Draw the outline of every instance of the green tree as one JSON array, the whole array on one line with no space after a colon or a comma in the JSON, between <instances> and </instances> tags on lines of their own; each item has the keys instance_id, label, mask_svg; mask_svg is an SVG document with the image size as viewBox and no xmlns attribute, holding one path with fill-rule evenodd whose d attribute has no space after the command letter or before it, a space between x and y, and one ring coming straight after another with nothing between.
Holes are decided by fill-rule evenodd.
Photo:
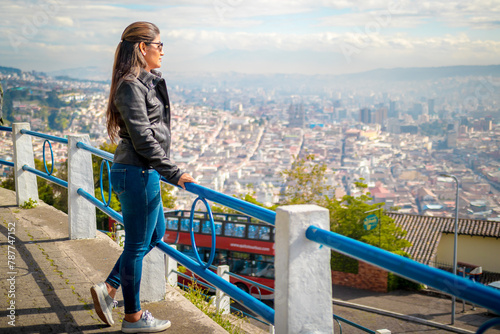
<instances>
[{"instance_id":1,"label":"green tree","mask_svg":"<svg viewBox=\"0 0 500 334\"><path fill-rule=\"evenodd\" d=\"M324 185L326 178L325 173L327 167L323 164L314 164L314 157L309 155L304 159L299 159L292 165L292 169L282 173L287 179L288 186L286 191L284 204L297 204L312 203L328 208L330 215L330 227L333 232L373 245L378 246L391 252L400 251L404 248L412 245L404 239L406 232L394 224L394 220L386 215L382 207L383 203L370 204L372 199L367 192L357 197L347 195L340 199L329 197L325 194L331 189ZM358 261L342 254L332 251L332 260L331 265L333 270L355 273L358 271ZM363 221L372 209L380 217L379 228L370 231L364 230ZM361 182L355 182L356 186L361 190L367 189L367 185Z\"/></svg>"},{"instance_id":2,"label":"green tree","mask_svg":"<svg viewBox=\"0 0 500 334\"><path fill-rule=\"evenodd\" d=\"M164 209L165 208L167 208L171 209L175 207L177 198L173 195L174 186L166 183L165 182L161 182L161 196Z\"/></svg>"},{"instance_id":3,"label":"green tree","mask_svg":"<svg viewBox=\"0 0 500 334\"><path fill-rule=\"evenodd\" d=\"M314 203L323 206L327 194L331 187L326 184L326 171L327 167L325 163L316 163L314 154L307 154L304 160L297 157L289 170L286 170L281 173L286 182L286 189L282 195L285 197L283 204L289 205L300 204L307 204Z\"/></svg>"},{"instance_id":4,"label":"green tree","mask_svg":"<svg viewBox=\"0 0 500 334\"><path fill-rule=\"evenodd\" d=\"M326 198L326 207L330 213L330 225L333 232L373 245L392 252L411 246L409 242L404 239L407 233L401 228L394 224L394 219L386 215L382 205L385 203L368 204L371 199L368 192L357 197L346 195L341 199L331 198ZM364 229L363 221L369 214L375 214L379 219L378 225L375 229L368 231ZM366 189L367 185L361 182L355 182L356 186L360 189Z\"/></svg>"}]
</instances>

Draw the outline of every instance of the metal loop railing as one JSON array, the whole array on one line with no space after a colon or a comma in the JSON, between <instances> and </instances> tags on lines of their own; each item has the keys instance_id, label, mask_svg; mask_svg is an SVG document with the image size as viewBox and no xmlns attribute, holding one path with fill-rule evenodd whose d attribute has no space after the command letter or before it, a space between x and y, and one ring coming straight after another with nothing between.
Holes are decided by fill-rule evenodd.
<instances>
[{"instance_id":1,"label":"metal loop railing","mask_svg":"<svg viewBox=\"0 0 500 334\"><path fill-rule=\"evenodd\" d=\"M110 205L111 201L112 188L111 184L110 173L110 169L109 162L106 160L102 160L100 168L100 187L102 200L105 206L107 207ZM105 163L107 167L108 179L108 201L106 201L104 197L103 186L103 169Z\"/></svg>"},{"instance_id":2,"label":"metal loop railing","mask_svg":"<svg viewBox=\"0 0 500 334\"><path fill-rule=\"evenodd\" d=\"M252 285L268 291L273 292L274 292L274 289L261 284L241 276L234 273L225 271L225 273L232 277L233 277L246 282Z\"/></svg>"},{"instance_id":3,"label":"metal loop railing","mask_svg":"<svg viewBox=\"0 0 500 334\"><path fill-rule=\"evenodd\" d=\"M334 319L337 323L339 327L340 333L341 334L342 334L342 327L340 322L339 319L336 318L335 315L333 317Z\"/></svg>"},{"instance_id":4,"label":"metal loop railing","mask_svg":"<svg viewBox=\"0 0 500 334\"><path fill-rule=\"evenodd\" d=\"M206 200L206 199L199 197L195 199L192 205L190 219L190 223L189 227L192 247L198 263L206 269L210 267L215 257L216 241L216 237L215 224L210 206ZM194 234L193 221L194 223L194 215L195 207L198 201L202 201L205 205L209 216L209 221L211 225L212 242L210 254L209 259L205 265L199 255L196 245Z\"/></svg>"},{"instance_id":5,"label":"metal loop railing","mask_svg":"<svg viewBox=\"0 0 500 334\"><path fill-rule=\"evenodd\" d=\"M498 326L500 325L500 318L495 318L486 322L479 327L476 333L477 334L482 334L486 332L489 329L493 327Z\"/></svg>"},{"instance_id":6,"label":"metal loop railing","mask_svg":"<svg viewBox=\"0 0 500 334\"><path fill-rule=\"evenodd\" d=\"M261 289L257 286L252 284L249 288L249 294L252 295L252 290L253 288L257 289L258 295L259 295L258 299L261 300L262 300L262 296Z\"/></svg>"},{"instance_id":7,"label":"metal loop railing","mask_svg":"<svg viewBox=\"0 0 500 334\"><path fill-rule=\"evenodd\" d=\"M54 168L54 156L52 148L52 146L49 140L46 139L44 142L43 147L43 159L44 167L46 172L49 176L52 175ZM47 167L45 151L46 144L48 142L51 155L51 171L49 172Z\"/></svg>"}]
</instances>

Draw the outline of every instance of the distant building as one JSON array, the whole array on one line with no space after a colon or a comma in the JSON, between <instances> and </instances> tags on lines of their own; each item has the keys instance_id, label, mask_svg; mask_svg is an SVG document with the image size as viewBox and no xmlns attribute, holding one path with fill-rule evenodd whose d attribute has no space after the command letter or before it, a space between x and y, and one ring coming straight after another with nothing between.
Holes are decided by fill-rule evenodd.
<instances>
[{"instance_id":1,"label":"distant building","mask_svg":"<svg viewBox=\"0 0 500 334\"><path fill-rule=\"evenodd\" d=\"M386 120L387 120L388 116L388 111L386 107L382 107L378 109L377 109L375 113L375 118L373 121L378 124L383 125Z\"/></svg>"},{"instance_id":2,"label":"distant building","mask_svg":"<svg viewBox=\"0 0 500 334\"><path fill-rule=\"evenodd\" d=\"M369 124L372 123L371 110L367 108L364 108L360 110L359 119L360 122L365 124Z\"/></svg>"},{"instance_id":3,"label":"distant building","mask_svg":"<svg viewBox=\"0 0 500 334\"><path fill-rule=\"evenodd\" d=\"M298 105L294 105L292 102L288 110L289 122L288 127L293 128L304 128L305 126L305 114L303 106L303 104Z\"/></svg>"},{"instance_id":4,"label":"distant building","mask_svg":"<svg viewBox=\"0 0 500 334\"><path fill-rule=\"evenodd\" d=\"M388 115L389 118L398 118L399 116L399 114L397 110L396 101L390 101Z\"/></svg>"},{"instance_id":5,"label":"distant building","mask_svg":"<svg viewBox=\"0 0 500 334\"><path fill-rule=\"evenodd\" d=\"M457 132L453 131L449 131L447 135L447 141L446 141L448 149L449 148L455 148L457 145Z\"/></svg>"},{"instance_id":6,"label":"distant building","mask_svg":"<svg viewBox=\"0 0 500 334\"><path fill-rule=\"evenodd\" d=\"M435 114L435 100L433 99L428 99L427 103L428 105L428 114L431 115Z\"/></svg>"}]
</instances>

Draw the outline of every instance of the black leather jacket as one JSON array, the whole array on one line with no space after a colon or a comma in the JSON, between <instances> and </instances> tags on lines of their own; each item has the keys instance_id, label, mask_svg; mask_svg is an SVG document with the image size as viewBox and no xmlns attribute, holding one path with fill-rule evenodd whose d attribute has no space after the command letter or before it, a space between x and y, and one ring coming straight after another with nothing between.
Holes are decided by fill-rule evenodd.
<instances>
[{"instance_id":1,"label":"black leather jacket","mask_svg":"<svg viewBox=\"0 0 500 334\"><path fill-rule=\"evenodd\" d=\"M176 184L183 173L170 159L170 146L171 142L170 125L170 107L166 84L160 73L156 71L152 73L142 69L137 78L132 75L125 77L118 85L114 102L120 114L119 121L119 133L120 141L114 155L114 162L155 169L171 183Z\"/></svg>"}]
</instances>

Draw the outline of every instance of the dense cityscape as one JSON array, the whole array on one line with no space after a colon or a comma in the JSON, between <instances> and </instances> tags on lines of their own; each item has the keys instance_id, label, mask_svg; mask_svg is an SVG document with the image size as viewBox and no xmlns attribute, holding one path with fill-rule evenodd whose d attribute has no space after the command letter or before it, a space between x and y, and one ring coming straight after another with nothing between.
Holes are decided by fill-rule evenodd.
<instances>
[{"instance_id":1,"label":"dense cityscape","mask_svg":"<svg viewBox=\"0 0 500 334\"><path fill-rule=\"evenodd\" d=\"M404 213L452 217L455 207L455 181L440 174L455 175L459 181L459 214L461 218L500 220L500 87L498 77L484 75L439 77L427 80L401 81L380 81L352 78L331 83L325 78L316 79L316 87L304 81L302 85L289 83L295 78L267 78L259 82L251 78L229 76L223 79L201 76L195 84L178 74L167 75L172 106L173 160L184 170L189 171L201 185L232 195L244 194L254 190L257 200L267 205L279 203L286 184L282 172L291 168L293 161L312 153L315 162L327 165L326 182L332 190L328 196L359 195L355 182L361 180L366 183L374 203L385 203L385 209ZM109 84L105 82L77 80L66 77L53 77L40 73L2 68L0 78L5 92L4 119L17 122L29 122L33 130L63 136L74 133L88 133L94 146L98 147L108 140L105 124L105 114ZM0 159L12 160L12 142L9 133L0 132ZM174 190L179 210L189 208L193 198L185 192ZM64 163L66 148L54 142L52 146L57 163ZM34 140L35 157L42 159L43 140ZM7 177L10 168L0 165L0 176Z\"/></svg>"}]
</instances>

